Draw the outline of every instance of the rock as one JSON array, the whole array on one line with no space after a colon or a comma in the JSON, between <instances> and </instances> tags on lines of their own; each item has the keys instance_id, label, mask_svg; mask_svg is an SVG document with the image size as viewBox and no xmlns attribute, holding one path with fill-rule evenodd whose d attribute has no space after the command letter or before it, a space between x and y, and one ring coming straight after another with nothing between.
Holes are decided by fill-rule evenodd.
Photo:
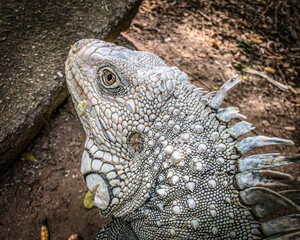
<instances>
[{"instance_id":1,"label":"rock","mask_svg":"<svg viewBox=\"0 0 300 240\"><path fill-rule=\"evenodd\" d=\"M245 55L241 55L240 58L241 61L243 62L247 62L248 60L248 59Z\"/></svg>"},{"instance_id":2,"label":"rock","mask_svg":"<svg viewBox=\"0 0 300 240\"><path fill-rule=\"evenodd\" d=\"M266 120L262 120L262 125L267 128L268 127L270 126L270 123Z\"/></svg>"},{"instance_id":3,"label":"rock","mask_svg":"<svg viewBox=\"0 0 300 240\"><path fill-rule=\"evenodd\" d=\"M176 63L181 63L183 60L183 58L181 57L177 58L174 60Z\"/></svg>"},{"instance_id":4,"label":"rock","mask_svg":"<svg viewBox=\"0 0 300 240\"><path fill-rule=\"evenodd\" d=\"M105 40L114 40L124 28L128 27L142 0L122 0L108 1L104 0L96 1L89 0L85 1L54 2L48 1L33 2L29 1L9 2L9 8L3 3L0 8L1 21L0 30L5 33L5 38L0 38L0 46L1 50L0 61L0 136L0 175L15 160L36 135L53 111L68 95L64 77L64 64L70 45L83 38L101 38Z\"/></svg>"}]
</instances>

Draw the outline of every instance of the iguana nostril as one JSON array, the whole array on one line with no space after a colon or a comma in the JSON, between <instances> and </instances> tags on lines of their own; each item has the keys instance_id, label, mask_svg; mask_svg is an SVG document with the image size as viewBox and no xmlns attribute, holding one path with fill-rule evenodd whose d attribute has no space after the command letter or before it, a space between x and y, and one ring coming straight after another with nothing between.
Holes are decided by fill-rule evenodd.
<instances>
[{"instance_id":1,"label":"iguana nostril","mask_svg":"<svg viewBox=\"0 0 300 240\"><path fill-rule=\"evenodd\" d=\"M75 53L79 51L81 49L82 45L81 41L76 42L73 46L71 46L73 53Z\"/></svg>"}]
</instances>

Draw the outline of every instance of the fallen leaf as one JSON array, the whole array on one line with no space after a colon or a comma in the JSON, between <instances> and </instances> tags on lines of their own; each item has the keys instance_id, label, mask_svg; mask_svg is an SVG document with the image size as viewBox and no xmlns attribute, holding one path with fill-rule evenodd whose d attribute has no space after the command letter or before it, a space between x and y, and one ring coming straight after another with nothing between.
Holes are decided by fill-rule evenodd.
<instances>
[{"instance_id":1,"label":"fallen leaf","mask_svg":"<svg viewBox=\"0 0 300 240\"><path fill-rule=\"evenodd\" d=\"M262 44L262 40L254 38L251 37L249 40L251 42L260 44L261 42Z\"/></svg>"},{"instance_id":2,"label":"fallen leaf","mask_svg":"<svg viewBox=\"0 0 300 240\"><path fill-rule=\"evenodd\" d=\"M149 16L149 18L153 21L155 19L153 15L150 13Z\"/></svg>"},{"instance_id":3,"label":"fallen leaf","mask_svg":"<svg viewBox=\"0 0 300 240\"><path fill-rule=\"evenodd\" d=\"M297 73L294 69L290 68L287 69L288 72L293 73L297 75Z\"/></svg>"},{"instance_id":4,"label":"fallen leaf","mask_svg":"<svg viewBox=\"0 0 300 240\"><path fill-rule=\"evenodd\" d=\"M67 239L70 240L77 240L82 239L77 235L79 234L73 234Z\"/></svg>"},{"instance_id":5,"label":"fallen leaf","mask_svg":"<svg viewBox=\"0 0 300 240\"><path fill-rule=\"evenodd\" d=\"M284 128L284 129L290 131L294 131L296 128L292 126L287 126L285 127Z\"/></svg>"},{"instance_id":6,"label":"fallen leaf","mask_svg":"<svg viewBox=\"0 0 300 240\"><path fill-rule=\"evenodd\" d=\"M207 55L203 53L198 53L198 55L197 53L198 57L203 58L205 58Z\"/></svg>"},{"instance_id":7,"label":"fallen leaf","mask_svg":"<svg viewBox=\"0 0 300 240\"><path fill-rule=\"evenodd\" d=\"M215 40L213 43L213 47L216 47L214 48L219 49L220 47L220 43L222 43L218 40Z\"/></svg>"},{"instance_id":8,"label":"fallen leaf","mask_svg":"<svg viewBox=\"0 0 300 240\"><path fill-rule=\"evenodd\" d=\"M24 152L23 154L22 152L22 158L27 161L34 162L35 162L36 159L34 158L36 157L32 156L34 155L28 152Z\"/></svg>"},{"instance_id":9,"label":"fallen leaf","mask_svg":"<svg viewBox=\"0 0 300 240\"><path fill-rule=\"evenodd\" d=\"M271 28L265 24L263 24L262 27L266 29L267 29Z\"/></svg>"},{"instance_id":10,"label":"fallen leaf","mask_svg":"<svg viewBox=\"0 0 300 240\"><path fill-rule=\"evenodd\" d=\"M275 69L274 69L270 67L265 67L264 70L270 72L274 74L275 73Z\"/></svg>"},{"instance_id":11,"label":"fallen leaf","mask_svg":"<svg viewBox=\"0 0 300 240\"><path fill-rule=\"evenodd\" d=\"M234 58L235 59L236 59L240 56L240 52L239 51L235 53Z\"/></svg>"}]
</instances>

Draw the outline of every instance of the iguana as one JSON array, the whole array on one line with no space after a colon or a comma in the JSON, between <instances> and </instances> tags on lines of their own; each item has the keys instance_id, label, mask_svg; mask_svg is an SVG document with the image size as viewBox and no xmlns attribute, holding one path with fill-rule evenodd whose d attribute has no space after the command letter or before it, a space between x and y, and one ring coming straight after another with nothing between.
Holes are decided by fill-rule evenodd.
<instances>
[{"instance_id":1,"label":"iguana","mask_svg":"<svg viewBox=\"0 0 300 240\"><path fill-rule=\"evenodd\" d=\"M71 47L66 63L66 72L67 84L80 120L86 133L85 148L82 157L81 170L88 188L95 196L94 201L102 217L113 216L113 221L98 232L96 239L260 239L268 237L272 239L295 239L300 237L299 190L286 190L278 193L265 187L272 186L295 186L300 181L290 175L265 168L289 164L299 160L299 155L285 157L278 154L264 154L244 156L253 149L268 145L278 144L293 145L293 141L262 136L248 137L238 141L239 137L254 129L234 107L220 108L227 91L241 81L236 77L231 78L218 91L208 93L190 83L187 75L176 67L169 67L157 56L151 53L131 50L114 44L94 39L84 39L77 42ZM289 209L287 215L273 215L280 209ZM229 123L236 118L243 119L233 124Z\"/></svg>"}]
</instances>

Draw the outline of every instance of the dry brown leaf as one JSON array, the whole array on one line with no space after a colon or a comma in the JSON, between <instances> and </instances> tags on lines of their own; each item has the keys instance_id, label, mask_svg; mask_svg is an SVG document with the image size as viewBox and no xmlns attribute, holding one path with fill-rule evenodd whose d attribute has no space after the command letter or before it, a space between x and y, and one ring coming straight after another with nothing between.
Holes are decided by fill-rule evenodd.
<instances>
[{"instance_id":1,"label":"dry brown leaf","mask_svg":"<svg viewBox=\"0 0 300 240\"><path fill-rule=\"evenodd\" d=\"M255 38L251 37L248 41L249 42L257 43L258 44L262 43L262 40Z\"/></svg>"},{"instance_id":2,"label":"dry brown leaf","mask_svg":"<svg viewBox=\"0 0 300 240\"><path fill-rule=\"evenodd\" d=\"M234 59L236 59L240 56L240 52L239 51L234 55Z\"/></svg>"},{"instance_id":3,"label":"dry brown leaf","mask_svg":"<svg viewBox=\"0 0 300 240\"><path fill-rule=\"evenodd\" d=\"M265 24L264 25L263 23L262 28L269 29L270 27Z\"/></svg>"},{"instance_id":4,"label":"dry brown leaf","mask_svg":"<svg viewBox=\"0 0 300 240\"><path fill-rule=\"evenodd\" d=\"M214 48L219 49L220 47L220 43L222 43L218 40L215 40L213 43L213 47L216 47Z\"/></svg>"},{"instance_id":5,"label":"dry brown leaf","mask_svg":"<svg viewBox=\"0 0 300 240\"><path fill-rule=\"evenodd\" d=\"M290 68L287 69L288 72L293 73L297 75L297 73L294 69Z\"/></svg>"},{"instance_id":6,"label":"dry brown leaf","mask_svg":"<svg viewBox=\"0 0 300 240\"><path fill-rule=\"evenodd\" d=\"M203 53L198 53L198 55L197 53L198 57L203 58L205 58L207 55Z\"/></svg>"},{"instance_id":7,"label":"dry brown leaf","mask_svg":"<svg viewBox=\"0 0 300 240\"><path fill-rule=\"evenodd\" d=\"M265 67L264 70L270 72L274 74L275 73L275 69L274 69L270 67Z\"/></svg>"},{"instance_id":8,"label":"dry brown leaf","mask_svg":"<svg viewBox=\"0 0 300 240\"><path fill-rule=\"evenodd\" d=\"M139 9L139 13L143 14L147 11L145 11L140 8Z\"/></svg>"}]
</instances>

